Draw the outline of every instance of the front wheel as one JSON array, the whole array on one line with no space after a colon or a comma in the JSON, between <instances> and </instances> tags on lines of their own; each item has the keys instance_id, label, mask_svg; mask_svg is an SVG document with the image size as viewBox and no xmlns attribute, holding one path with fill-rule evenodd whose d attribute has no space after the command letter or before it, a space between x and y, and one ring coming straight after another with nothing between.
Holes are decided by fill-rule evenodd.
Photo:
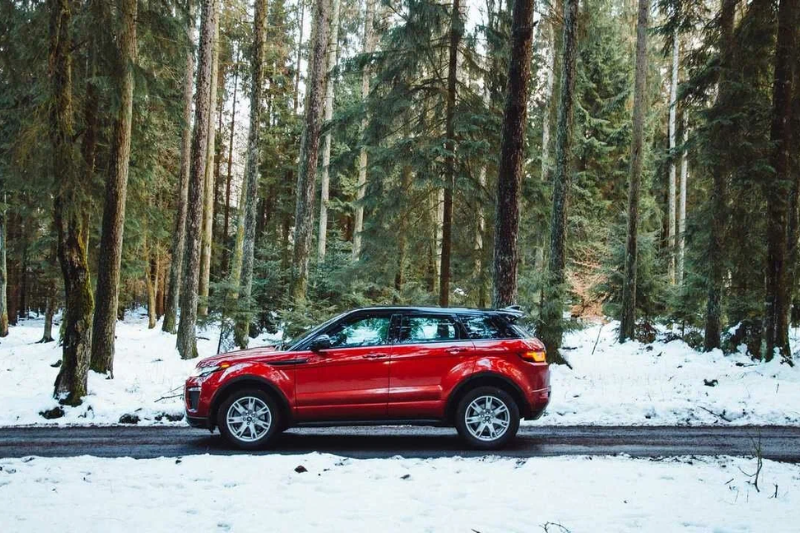
<instances>
[{"instance_id":1,"label":"front wheel","mask_svg":"<svg viewBox=\"0 0 800 533\"><path fill-rule=\"evenodd\" d=\"M220 404L217 416L217 421L220 432L228 442L241 449L250 450L260 449L266 446L280 430L281 423L279 410L276 403L270 395L259 389L244 389L233 393Z\"/></svg>"},{"instance_id":2,"label":"front wheel","mask_svg":"<svg viewBox=\"0 0 800 533\"><path fill-rule=\"evenodd\" d=\"M515 437L519 427L520 416L518 406L512 397L504 390L493 387L479 387L467 393L460 401L456 413L456 427L461 437L465 440L474 448L490 450L504 447Z\"/></svg>"}]
</instances>

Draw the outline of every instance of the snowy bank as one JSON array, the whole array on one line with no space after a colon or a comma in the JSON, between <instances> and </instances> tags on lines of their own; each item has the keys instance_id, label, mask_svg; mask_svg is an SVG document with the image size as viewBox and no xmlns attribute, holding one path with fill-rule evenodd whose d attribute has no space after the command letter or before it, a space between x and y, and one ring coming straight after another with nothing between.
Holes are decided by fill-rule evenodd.
<instances>
[{"instance_id":1,"label":"snowy bank","mask_svg":"<svg viewBox=\"0 0 800 533\"><path fill-rule=\"evenodd\" d=\"M93 531L102 532L123 531L172 532L176 531L365 532L526 532L751 531L796 532L800 506L800 466L765 461L759 479L760 493L751 483L756 460L728 458L681 458L658 461L613 457L536 458L524 460L490 458L394 459L354 460L331 455L311 454L290 456L195 456L178 459L29 458L0 460L0 510L4 532Z\"/></svg>"},{"instance_id":2,"label":"snowy bank","mask_svg":"<svg viewBox=\"0 0 800 533\"><path fill-rule=\"evenodd\" d=\"M647 346L633 341L620 346L616 341L616 330L613 324L596 325L568 334L564 343L566 356L574 367L552 366L552 401L543 419L528 423L565 425L578 424L642 424L661 425L684 424L765 424L794 425L800 423L800 364L793 369L776 360L771 363L755 363L743 353L726 356L719 351L699 353L681 341L657 342ZM38 344L42 327L42 320L28 320L10 330L10 335L0 342L0 425L45 424L115 424L126 414L137 416L140 424L175 423L168 418L180 418L184 409L180 395L184 380L197 361L182 361L175 348L175 336L163 333L159 328L148 330L146 317L137 314L117 324L117 335L114 380L90 372L89 395L80 407L65 409L65 416L48 421L38 413L58 406L51 395L61 351L57 343ZM198 348L202 357L215 354L218 333L214 328L200 333ZM275 340L264 336L253 342L252 346L268 344Z\"/></svg>"}]
</instances>

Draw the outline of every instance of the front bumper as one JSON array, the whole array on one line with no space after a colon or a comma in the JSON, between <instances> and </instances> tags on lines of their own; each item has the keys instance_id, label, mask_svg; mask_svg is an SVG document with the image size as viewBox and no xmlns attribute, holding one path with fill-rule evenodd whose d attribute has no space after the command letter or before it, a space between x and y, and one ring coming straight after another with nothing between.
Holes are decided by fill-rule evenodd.
<instances>
[{"instance_id":1,"label":"front bumper","mask_svg":"<svg viewBox=\"0 0 800 533\"><path fill-rule=\"evenodd\" d=\"M187 411L186 418L187 422L191 427L203 429L207 429L213 431L213 428L210 423L208 419L204 417L197 417L191 416Z\"/></svg>"}]
</instances>

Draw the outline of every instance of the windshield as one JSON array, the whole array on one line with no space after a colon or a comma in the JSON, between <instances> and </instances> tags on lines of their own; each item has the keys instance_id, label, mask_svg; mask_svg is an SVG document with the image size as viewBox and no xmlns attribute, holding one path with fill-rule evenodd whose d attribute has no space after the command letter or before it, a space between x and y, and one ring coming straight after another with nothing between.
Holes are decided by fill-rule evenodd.
<instances>
[{"instance_id":1,"label":"windshield","mask_svg":"<svg viewBox=\"0 0 800 533\"><path fill-rule=\"evenodd\" d=\"M318 335L322 331L345 315L347 313L342 313L331 318L320 325L310 330L296 340L288 342L292 342L285 351L293 351L306 341Z\"/></svg>"}]
</instances>

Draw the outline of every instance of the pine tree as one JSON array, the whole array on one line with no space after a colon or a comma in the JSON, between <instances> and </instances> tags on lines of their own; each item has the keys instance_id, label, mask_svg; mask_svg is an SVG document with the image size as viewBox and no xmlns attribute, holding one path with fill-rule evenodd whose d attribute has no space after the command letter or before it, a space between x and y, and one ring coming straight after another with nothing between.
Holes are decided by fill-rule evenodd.
<instances>
[{"instance_id":1,"label":"pine tree","mask_svg":"<svg viewBox=\"0 0 800 533\"><path fill-rule=\"evenodd\" d=\"M209 117L212 112L210 107L213 52L213 43L218 16L218 0L203 0L202 6L199 57L197 75L195 106L195 125L192 142L188 195L184 265L181 281L180 307L181 311L177 339L177 347L182 358L189 359L197 356L196 337L196 324L198 305L198 290L200 271L200 244L204 191L205 172Z\"/></svg>"},{"instance_id":2,"label":"pine tree","mask_svg":"<svg viewBox=\"0 0 800 533\"><path fill-rule=\"evenodd\" d=\"M328 41L330 7L327 0L315 0L314 11L313 35L306 93L305 122L301 143L301 148L296 191L294 246L292 265L292 284L290 297L295 303L305 302L309 275L309 259L311 247L316 179L317 160L322 122L325 87L325 64Z\"/></svg>"},{"instance_id":3,"label":"pine tree","mask_svg":"<svg viewBox=\"0 0 800 533\"><path fill-rule=\"evenodd\" d=\"M92 335L91 370L113 376L114 347L120 276L130 154L134 80L133 70L136 53L136 28L138 0L118 0L117 10L120 18L119 25L118 48L115 59L114 78L118 85L119 109L115 120L111 151L110 173L107 178L100 247L104 251L99 256L96 302Z\"/></svg>"},{"instance_id":4,"label":"pine tree","mask_svg":"<svg viewBox=\"0 0 800 533\"><path fill-rule=\"evenodd\" d=\"M568 203L571 178L572 136L576 62L577 56L578 0L564 0L564 23L561 62L560 90L556 131L555 164L550 242L550 253L544 301L538 333L546 346L549 361L555 363L564 362L559 350L562 341L565 273L566 263L566 238Z\"/></svg>"},{"instance_id":5,"label":"pine tree","mask_svg":"<svg viewBox=\"0 0 800 533\"><path fill-rule=\"evenodd\" d=\"M520 216L520 192L523 172L524 144L527 121L527 113L533 34L533 0L516 0L513 7L511 56L508 73L508 85L504 115L498 183L494 251L494 290L493 305L498 308L510 305L517 299L518 239Z\"/></svg>"},{"instance_id":6,"label":"pine tree","mask_svg":"<svg viewBox=\"0 0 800 533\"><path fill-rule=\"evenodd\" d=\"M631 152L631 166L629 188L626 253L621 322L620 327L620 343L635 337L637 272L637 255L640 187L644 161L644 117L647 97L646 92L647 62L647 33L650 4L649 0L639 0L638 7L636 61L633 118L633 132Z\"/></svg>"}]
</instances>

